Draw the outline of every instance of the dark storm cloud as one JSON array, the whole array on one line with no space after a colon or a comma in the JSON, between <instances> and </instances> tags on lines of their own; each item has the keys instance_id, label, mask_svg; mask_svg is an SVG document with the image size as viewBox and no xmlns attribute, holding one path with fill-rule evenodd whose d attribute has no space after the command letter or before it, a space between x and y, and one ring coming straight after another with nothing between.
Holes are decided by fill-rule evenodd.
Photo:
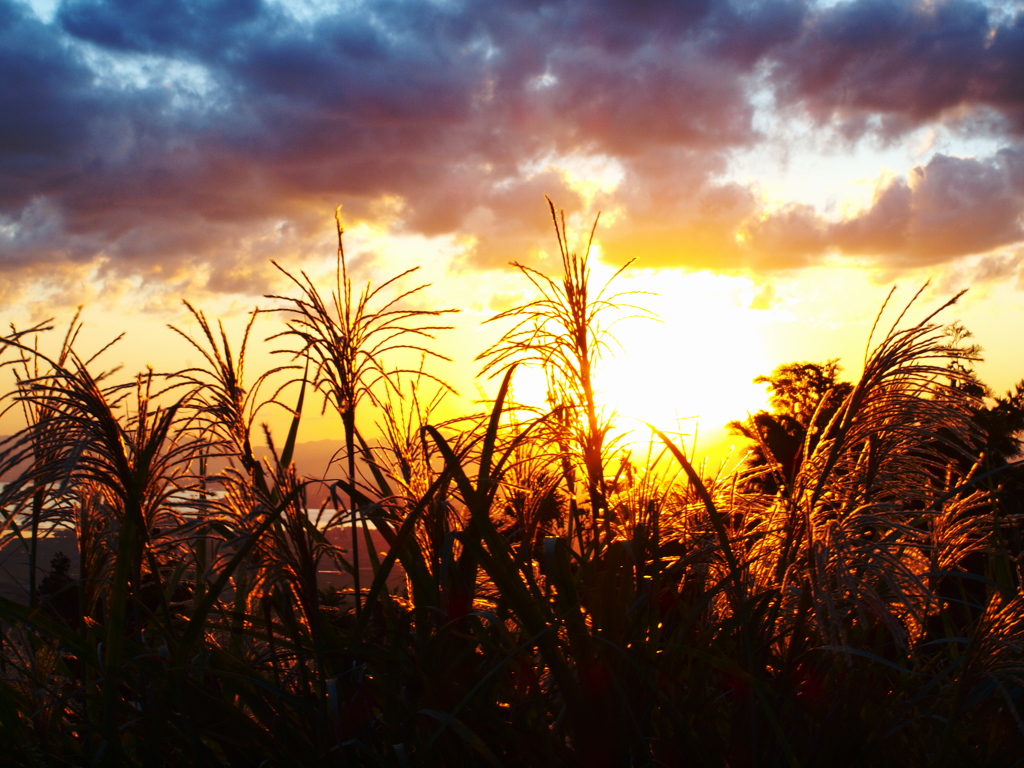
<instances>
[{"instance_id":1,"label":"dark storm cloud","mask_svg":"<svg viewBox=\"0 0 1024 768\"><path fill-rule=\"evenodd\" d=\"M719 181L732 150L759 142L747 88L765 73L781 105L806 110L823 122L839 118L852 134L881 117L888 131L984 105L1015 121L1022 106L1022 16L997 24L979 3L850 2L815 12L799 0L701 0L697 2L421 2L382 0L353 4L307 20L261 0L62 0L52 24L41 23L24 4L0 3L0 271L101 259L105 274L203 274L210 289L263 292L266 272L251 262L330 247L330 213L341 202L349 218L372 217L382 198L402 200L395 226L425 234L459 234L477 242L462 267L496 267L551 239L543 194L570 210L583 206L581 194L542 159L559 155L614 156L626 174L613 199L597 195L593 206L621 207L620 221L605 232L610 255L645 253L647 266L742 267L800 266L828 244L908 252L948 225L921 212L937 210L942 186L996 195L993 173L927 166L931 180L883 190L871 214L840 231L795 208L748 228L758 203L747 188ZM963 242L1001 242L1014 235L1006 200L988 209L988 233ZM761 250L740 244L735 234L747 230Z\"/></svg>"},{"instance_id":2,"label":"dark storm cloud","mask_svg":"<svg viewBox=\"0 0 1024 768\"><path fill-rule=\"evenodd\" d=\"M258 0L110 0L106 2L91 0L72 0L61 3L58 14L59 22L71 34L104 47L124 51L170 54L179 53L217 55L223 46L230 46L239 28L257 22L265 29L275 19L266 6Z\"/></svg>"},{"instance_id":3,"label":"dark storm cloud","mask_svg":"<svg viewBox=\"0 0 1024 768\"><path fill-rule=\"evenodd\" d=\"M3 172L0 176L0 203L5 209L18 198L32 197L41 192L58 176L64 175L76 160L82 146L91 142L91 127L103 114L106 99L91 90L92 73L79 57L70 52L49 29L35 19L26 7L0 1L0 111L0 161Z\"/></svg>"},{"instance_id":4,"label":"dark storm cloud","mask_svg":"<svg viewBox=\"0 0 1024 768\"><path fill-rule=\"evenodd\" d=\"M326 222L339 201L354 218L367 214L375 198L394 195L403 199L402 221L412 232L469 234L479 243L469 265L494 266L538 243L546 232L543 193L570 208L580 201L558 172L523 167L555 152L619 156L630 176L654 172L656 185L677 170L650 161L676 146L720 156L720 152L755 139L742 76L766 47L796 32L801 5L765 2L748 18L722 2L672 3L367 3L305 22L258 0L193 2L169 0L64 0L52 25L39 23L26 7L2 0L5 53L25 71L25 84L0 95L0 112L20 115L6 130L0 156L2 215L18 233L20 246L4 248L3 265L64 259L71 241L133 272L152 260L216 258L269 218L294 220L314 209ZM41 201L54 211L48 230L24 230L21 223ZM765 35L759 44L743 19L755 19ZM119 76L106 71L112 62L132 71ZM640 220L658 215L639 206L633 213Z\"/></svg>"},{"instance_id":5,"label":"dark storm cloud","mask_svg":"<svg viewBox=\"0 0 1024 768\"><path fill-rule=\"evenodd\" d=\"M966 108L987 107L999 110L1018 134L1024 130L1024 13L998 24L986 5L968 0L940 0L936 2L877 0L856 0L820 10L806 20L802 36L791 45L773 50L775 94L782 103L801 105L821 124L836 123L851 137L876 129L892 135Z\"/></svg>"}]
</instances>

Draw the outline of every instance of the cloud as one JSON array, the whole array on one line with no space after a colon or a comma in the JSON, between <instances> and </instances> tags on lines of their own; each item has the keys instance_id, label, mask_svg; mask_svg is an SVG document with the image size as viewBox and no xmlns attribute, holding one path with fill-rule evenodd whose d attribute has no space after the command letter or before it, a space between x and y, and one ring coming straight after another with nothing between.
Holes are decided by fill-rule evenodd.
<instances>
[{"instance_id":1,"label":"cloud","mask_svg":"<svg viewBox=\"0 0 1024 768\"><path fill-rule=\"evenodd\" d=\"M829 247L827 225L813 207L803 204L792 204L770 214L744 223L742 235L749 248L755 254L758 265L763 269L793 269L809 265Z\"/></svg>"},{"instance_id":2,"label":"cloud","mask_svg":"<svg viewBox=\"0 0 1024 768\"><path fill-rule=\"evenodd\" d=\"M773 285L769 284L765 284L760 289L749 305L751 309L758 310L765 310L769 309L775 304L776 298L776 291Z\"/></svg>"},{"instance_id":3,"label":"cloud","mask_svg":"<svg viewBox=\"0 0 1024 768\"><path fill-rule=\"evenodd\" d=\"M880 191L870 214L834 227L806 209L790 208L759 220L756 194L722 179L732 153L760 142L750 90L763 76L781 108L805 110L824 125L836 121L851 135L867 130L898 131L931 119L965 119L984 107L1020 129L1024 15L998 20L980 3L855 0L822 9L800 0L726 0L569 3L539 0L424 2L369 0L296 17L283 4L249 0L62 0L51 23L41 22L25 4L0 0L0 66L7 76L0 86L0 271L10 277L45 266L102 264L102 274L160 280L162 275L188 275L190 290L262 293L269 276L254 260L331 251L331 213L339 202L352 220L377 220L381 200L396 201L392 228L425 235L449 235L465 245L461 269L492 269L551 244L544 195L587 218L600 207L616 213L601 234L609 259L640 257L645 266L746 269L795 268L813 261L822 249L898 251L917 261L1015 237L1012 196L994 197L996 180L1008 178L1001 159L987 171L952 163ZM623 172L616 189L585 196L548 158L614 158ZM953 212L980 217L972 235L951 233ZM955 195L1004 202L976 210Z\"/></svg>"},{"instance_id":4,"label":"cloud","mask_svg":"<svg viewBox=\"0 0 1024 768\"><path fill-rule=\"evenodd\" d=\"M280 11L275 12L259 0L202 0L195 2L180 0L144 0L138 3L127 0L65 0L59 7L57 16L62 26L70 33L105 48L136 52L172 54L216 55L233 40L239 29L253 24L264 27L280 17Z\"/></svg>"},{"instance_id":5,"label":"cloud","mask_svg":"<svg viewBox=\"0 0 1024 768\"><path fill-rule=\"evenodd\" d=\"M965 111L984 107L998 110L1017 134L1024 132L1024 91L1020 87L1024 71L1024 12L1003 21L986 4L964 0L897 0L853 0L818 9L805 23L801 36L793 44L775 48L770 55L774 66L771 77L779 103L802 108L822 126L831 125L852 139L870 131L892 136L940 118L955 122Z\"/></svg>"},{"instance_id":6,"label":"cloud","mask_svg":"<svg viewBox=\"0 0 1024 768\"><path fill-rule=\"evenodd\" d=\"M1006 252L999 252L972 259L966 259L953 263L945 273L937 287L947 294L952 294L964 288L982 284L1010 283L1020 287L1021 275L1021 267L1024 262L1024 251L1018 247Z\"/></svg>"},{"instance_id":7,"label":"cloud","mask_svg":"<svg viewBox=\"0 0 1024 768\"><path fill-rule=\"evenodd\" d=\"M988 159L964 158L937 154L925 165L915 167L907 177L889 178L879 185L869 208L840 221L830 221L808 206L788 206L749 225L746 232L752 248L781 264L787 259L815 260L830 250L849 255L870 257L880 265L897 268L926 266L948 262L964 256L981 254L1024 240L1024 150L1007 147Z\"/></svg>"},{"instance_id":8,"label":"cloud","mask_svg":"<svg viewBox=\"0 0 1024 768\"><path fill-rule=\"evenodd\" d=\"M0 63L4 76L0 81L0 106L5 117L0 123L0 206L7 210L12 201L36 196L40 188L52 183L67 171L66 163L73 162L81 147L91 142L90 125L101 118L104 104L103 97L91 91L92 74L81 58L65 48L49 29L34 18L26 7L5 2L0 4ZM27 187L36 188L27 194L23 190Z\"/></svg>"},{"instance_id":9,"label":"cloud","mask_svg":"<svg viewBox=\"0 0 1024 768\"><path fill-rule=\"evenodd\" d=\"M744 78L763 52L795 35L805 6L796 2L762 2L743 15L722 0L680 4L667 2L570 4L558 2L446 3L367 2L302 19L260 0L145 0L63 0L52 24L43 24L23 5L0 0L4 52L26 69L31 87L0 94L3 113L24 115L24 124L5 124L0 160L0 211L13 222L37 199L59 211L62 229L52 240L87 242L128 269L157 258L180 263L215 259L267 220L294 219L314 207L326 214L339 202L358 218L384 196L403 200L402 226L424 234L453 233L474 244L465 265L490 268L542 241L545 192L569 207L579 200L562 178L526 170L538 157L578 154L621 156L636 186L657 187L686 169L650 163L679 147L716 156L755 140ZM60 249L41 243L32 258L56 259ZM0 255L0 268L15 268L20 261L9 252Z\"/></svg>"}]
</instances>

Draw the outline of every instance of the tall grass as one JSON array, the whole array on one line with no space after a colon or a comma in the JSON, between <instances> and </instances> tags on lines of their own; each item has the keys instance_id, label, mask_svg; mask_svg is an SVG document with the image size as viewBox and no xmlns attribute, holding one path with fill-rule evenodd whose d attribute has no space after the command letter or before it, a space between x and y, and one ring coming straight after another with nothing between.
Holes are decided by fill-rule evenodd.
<instances>
[{"instance_id":1,"label":"tall grass","mask_svg":"<svg viewBox=\"0 0 1024 768\"><path fill-rule=\"evenodd\" d=\"M1024 751L1024 612L1019 553L1007 547L1021 521L995 503L976 418L981 403L966 382L968 349L943 330L948 304L914 322L921 296L907 304L880 342L869 341L863 372L829 420L815 418L796 465L771 495L749 477L780 468L768 445L760 446L766 464L709 479L671 438L657 432L654 444L679 470L616 456L595 392L604 320L619 302L609 287L593 292L586 258L568 247L564 219L551 207L564 271L552 277L520 265L539 297L501 315L513 329L482 355L484 373L502 376L498 394L482 413L437 424L435 406L447 387L426 368L404 365L396 351L431 359L441 311L417 309L428 288L400 289L404 275L358 292L349 277L339 236L336 280L326 300L310 278L285 271L297 295L278 297L282 324L270 336L288 360L248 382L244 365L254 317L237 345L190 305L196 330L176 329L200 354L201 366L122 382L76 352L75 325L49 356L44 327L4 337L2 360L16 375L6 400L27 413L25 428L0 445L4 547L23 547L31 559L50 521L74 528L81 565L60 601L31 586L28 605L0 599L0 738L7 763L23 765L708 765L1016 765ZM317 391L338 415L344 465L329 476L337 513L315 524L306 510L309 484L292 463L303 409ZM552 387L549 413L523 411L509 401L517 365L541 364ZM252 434L266 408L286 408L290 430L261 460ZM327 566L351 574L351 601L319 588L318 571ZM367 440L357 428L357 412L378 422L380 440ZM389 543L386 555L371 547L369 522ZM406 586L392 594L387 585L400 566ZM359 563L369 561L374 575L369 585L359 579ZM348 525L344 548L332 533Z\"/></svg>"},{"instance_id":2,"label":"tall grass","mask_svg":"<svg viewBox=\"0 0 1024 768\"><path fill-rule=\"evenodd\" d=\"M399 352L415 352L425 357L446 358L421 342L434 338L435 332L451 328L431 324L429 320L458 310L438 310L418 309L409 306L410 300L429 286L424 284L407 290L375 307L389 288L416 271L418 267L411 268L373 288L369 283L357 295L349 277L343 245L343 231L339 208L335 213L338 243L334 286L329 301L325 301L317 288L304 272L299 279L286 270L280 269L300 291L299 297L273 297L284 301L283 311L287 313L286 329L273 338L297 340L297 347L288 351L296 358L306 358L313 366L304 368L300 384L310 382L336 411L342 424L347 462L347 485L351 515L351 534L352 557L358 562L360 534L357 510L361 504L356 489L357 409L365 399L378 406L381 388L395 390L401 375L413 373L434 378L422 370L389 370L384 367L384 358ZM354 568L356 616L361 613L360 570Z\"/></svg>"},{"instance_id":3,"label":"tall grass","mask_svg":"<svg viewBox=\"0 0 1024 768\"><path fill-rule=\"evenodd\" d=\"M553 278L518 262L511 265L536 288L536 298L497 314L491 322L512 320L512 328L476 359L483 362L482 375L498 375L518 364L536 365L545 373L548 403L554 408L552 421L566 485L573 505L568 519L574 524L582 546L601 546L597 538L585 543L582 538L588 529L595 534L601 529L607 538L611 528L606 471L611 447L607 443L612 424L597 401L595 391L595 370L611 339L611 328L626 308L646 315L646 309L623 303L624 293L610 293L611 285L633 262L622 265L596 293L591 283L589 257L599 218L595 220L583 253L571 249L564 214L548 199L563 273ZM579 525L575 501L576 464L582 465L591 520L588 526Z\"/></svg>"}]
</instances>

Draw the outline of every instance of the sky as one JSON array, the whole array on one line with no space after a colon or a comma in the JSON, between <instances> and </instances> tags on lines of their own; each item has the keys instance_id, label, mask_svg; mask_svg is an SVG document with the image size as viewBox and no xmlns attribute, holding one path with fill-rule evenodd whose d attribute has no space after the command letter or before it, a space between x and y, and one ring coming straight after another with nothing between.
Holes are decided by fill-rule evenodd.
<instances>
[{"instance_id":1,"label":"sky","mask_svg":"<svg viewBox=\"0 0 1024 768\"><path fill-rule=\"evenodd\" d=\"M921 317L963 287L971 290L945 319L963 321L986 352L979 374L998 392L1024 377L1017 338L1024 321L1024 4L1017 2L873 0L745 0L545 2L541 0L194 0L0 0L0 319L23 327L51 316L60 325L85 306L83 346L97 349L123 330L127 336L104 357L130 371L197 362L166 324L194 331L181 302L186 298L238 334L250 309L291 288L270 261L328 279L335 259L334 210L342 205L347 251L357 285L420 267L403 285L431 284L417 295L418 308L461 308L435 346L454 360L439 369L470 400L480 389L474 360L499 330L483 320L530 297L529 286L510 261L551 272L559 265L545 194L562 210L580 248L600 211L592 262L598 283L632 260L616 284L662 320L625 319L614 328L620 343L599 373L603 399L626 418L699 433L707 450L730 442L720 425L765 405L765 390L751 380L786 361L840 359L847 376L856 376L874 318L893 285L900 305L930 280L917 308ZM337 423L311 415L304 434L311 440L337 434ZM280 328L270 315L257 321L259 341ZM277 360L254 351L258 364Z\"/></svg>"}]
</instances>

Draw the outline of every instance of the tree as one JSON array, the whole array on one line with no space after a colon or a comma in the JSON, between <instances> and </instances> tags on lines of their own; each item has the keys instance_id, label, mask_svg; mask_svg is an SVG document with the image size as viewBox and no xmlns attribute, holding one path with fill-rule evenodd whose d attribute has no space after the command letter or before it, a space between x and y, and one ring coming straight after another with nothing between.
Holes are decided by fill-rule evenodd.
<instances>
[{"instance_id":1,"label":"tree","mask_svg":"<svg viewBox=\"0 0 1024 768\"><path fill-rule=\"evenodd\" d=\"M996 396L992 405L979 408L975 416L975 421L984 431L986 441L985 452L992 466L1004 465L1021 452L1021 435L1024 431L1024 379L1003 396Z\"/></svg>"},{"instance_id":2,"label":"tree","mask_svg":"<svg viewBox=\"0 0 1024 768\"><path fill-rule=\"evenodd\" d=\"M805 452L813 448L824 428L853 388L850 383L836 381L840 371L837 358L821 363L797 362L780 365L768 375L755 378L754 383L769 385L772 411L759 411L746 421L731 421L728 426L732 433L744 436L755 443L747 463L751 469L765 468L764 474L756 474L747 481L749 489L773 494L790 484Z\"/></svg>"},{"instance_id":3,"label":"tree","mask_svg":"<svg viewBox=\"0 0 1024 768\"><path fill-rule=\"evenodd\" d=\"M946 335L951 341L950 346L960 348L960 355L951 360L947 367L958 376L949 378L951 387L965 391L977 400L973 420L981 430L983 442L981 446L985 467L990 470L1005 468L1021 451L1021 436L1024 431L1024 379L1003 396L994 396L991 389L977 377L973 363L982 360L983 349L977 344L966 344L974 335L957 321L946 328ZM984 403L987 398L991 405Z\"/></svg>"}]
</instances>

